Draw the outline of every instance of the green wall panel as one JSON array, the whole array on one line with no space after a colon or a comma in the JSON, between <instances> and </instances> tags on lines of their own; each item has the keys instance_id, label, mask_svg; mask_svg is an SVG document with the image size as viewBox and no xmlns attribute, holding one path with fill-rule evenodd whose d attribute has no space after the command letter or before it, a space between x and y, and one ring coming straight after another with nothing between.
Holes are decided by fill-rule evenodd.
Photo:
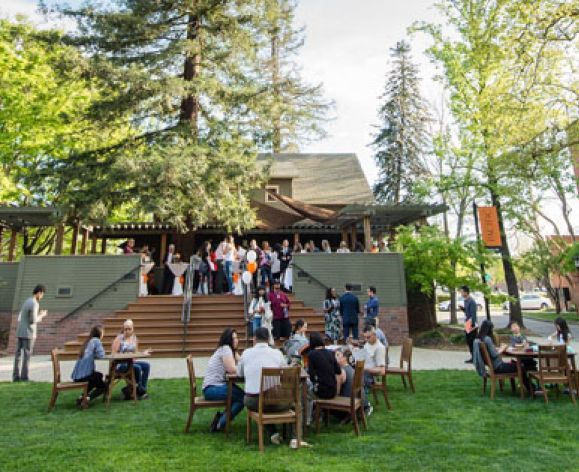
<instances>
[{"instance_id":1,"label":"green wall panel","mask_svg":"<svg viewBox=\"0 0 579 472\"><path fill-rule=\"evenodd\" d=\"M15 294L17 281L19 264L17 263L0 263L0 311L11 311Z\"/></svg>"},{"instance_id":2,"label":"green wall panel","mask_svg":"<svg viewBox=\"0 0 579 472\"><path fill-rule=\"evenodd\" d=\"M345 283L359 284L360 290L353 292L359 296L362 305L367 298L366 291L368 286L372 285L376 287L381 307L398 307L407 305L404 268L402 255L395 253L349 253L343 254L331 253L294 254L293 283L293 289L297 298L302 300L309 306L317 309L321 307L325 294L325 286L337 288L339 294L343 294Z\"/></svg>"}]
</instances>

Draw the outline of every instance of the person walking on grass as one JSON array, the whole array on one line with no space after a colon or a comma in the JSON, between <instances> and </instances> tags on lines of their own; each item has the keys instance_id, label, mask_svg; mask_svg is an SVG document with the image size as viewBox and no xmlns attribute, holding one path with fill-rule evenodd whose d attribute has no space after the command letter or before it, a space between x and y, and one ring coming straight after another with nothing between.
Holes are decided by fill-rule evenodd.
<instances>
[{"instance_id":1,"label":"person walking on grass","mask_svg":"<svg viewBox=\"0 0 579 472\"><path fill-rule=\"evenodd\" d=\"M14 360L13 377L14 382L29 380L29 364L33 349L34 342L36 338L36 325L44 319L47 314L46 310L39 310L39 302L44 296L46 290L43 285L37 285L33 290L32 297L28 298L22 305L18 318L18 322L16 334L17 336L17 343ZM20 369L20 360L22 354L22 365Z\"/></svg>"},{"instance_id":2,"label":"person walking on grass","mask_svg":"<svg viewBox=\"0 0 579 472\"><path fill-rule=\"evenodd\" d=\"M473 344L478 334L477 317L477 305L475 300L470 296L470 290L468 286L461 286L461 294L464 300L464 306L460 308L464 311L465 317L464 329L465 331L465 337L470 353L470 358L464 362L467 363L473 363Z\"/></svg>"}]
</instances>

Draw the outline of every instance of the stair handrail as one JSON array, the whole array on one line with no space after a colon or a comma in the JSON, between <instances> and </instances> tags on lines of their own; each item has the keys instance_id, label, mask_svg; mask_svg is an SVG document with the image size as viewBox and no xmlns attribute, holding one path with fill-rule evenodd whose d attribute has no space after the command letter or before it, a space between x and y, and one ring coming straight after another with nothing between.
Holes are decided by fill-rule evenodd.
<instances>
[{"instance_id":1,"label":"stair handrail","mask_svg":"<svg viewBox=\"0 0 579 472\"><path fill-rule=\"evenodd\" d=\"M193 289L193 280L194 276L193 265L193 256L191 256L188 267L185 274L185 284L183 296L183 301L181 313L181 321L183 325L182 353L184 354L186 346L188 330L188 325L190 321Z\"/></svg>"},{"instance_id":2,"label":"stair handrail","mask_svg":"<svg viewBox=\"0 0 579 472\"><path fill-rule=\"evenodd\" d=\"M331 288L310 273L306 270L298 265L292 260L292 268L296 268L306 274L307 277L313 280L321 286L327 290ZM297 277L297 272L294 271L293 277Z\"/></svg>"},{"instance_id":3,"label":"stair handrail","mask_svg":"<svg viewBox=\"0 0 579 472\"><path fill-rule=\"evenodd\" d=\"M141 270L141 262L139 264L131 269L127 272L122 275L111 283L83 302L63 317L59 319L57 323L59 324L61 323L75 314L81 309L99 297L104 293L123 280L129 275L133 273L137 270Z\"/></svg>"}]
</instances>

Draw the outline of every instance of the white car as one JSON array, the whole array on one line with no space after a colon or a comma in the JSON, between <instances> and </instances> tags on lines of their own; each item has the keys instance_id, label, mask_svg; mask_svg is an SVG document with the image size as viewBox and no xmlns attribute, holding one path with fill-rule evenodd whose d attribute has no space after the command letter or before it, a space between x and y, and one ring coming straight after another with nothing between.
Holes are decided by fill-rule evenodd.
<instances>
[{"instance_id":1,"label":"white car","mask_svg":"<svg viewBox=\"0 0 579 472\"><path fill-rule=\"evenodd\" d=\"M476 294L472 295L472 296L475 301L477 305L477 310L482 310L484 306L484 298ZM450 300L440 302L439 307L439 311L450 311ZM463 296L457 295L456 300L458 310L459 309L464 307L464 301Z\"/></svg>"},{"instance_id":2,"label":"white car","mask_svg":"<svg viewBox=\"0 0 579 472\"><path fill-rule=\"evenodd\" d=\"M521 310L542 310L553 307L550 299L537 293L522 294L520 298ZM503 302L503 310L508 311L510 307L510 301Z\"/></svg>"}]
</instances>

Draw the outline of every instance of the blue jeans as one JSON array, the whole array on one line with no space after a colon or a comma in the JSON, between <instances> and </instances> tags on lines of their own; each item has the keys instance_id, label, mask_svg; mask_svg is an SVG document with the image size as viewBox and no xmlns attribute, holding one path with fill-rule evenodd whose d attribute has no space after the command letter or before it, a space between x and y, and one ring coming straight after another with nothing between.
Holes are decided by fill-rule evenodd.
<instances>
[{"instance_id":1,"label":"blue jeans","mask_svg":"<svg viewBox=\"0 0 579 472\"><path fill-rule=\"evenodd\" d=\"M254 316L252 323L253 325L253 334L255 335L256 330L261 327L261 324L262 320L261 316Z\"/></svg>"},{"instance_id":2,"label":"blue jeans","mask_svg":"<svg viewBox=\"0 0 579 472\"><path fill-rule=\"evenodd\" d=\"M143 361L135 361L133 365L134 372L137 385L143 392L147 390L147 387L150 370L150 363ZM124 363L117 366L116 370L119 372L127 372L128 368L128 363Z\"/></svg>"},{"instance_id":3,"label":"blue jeans","mask_svg":"<svg viewBox=\"0 0 579 472\"><path fill-rule=\"evenodd\" d=\"M203 394L206 400L213 401L221 401L227 399L228 387L226 383L221 385L214 385L206 387L203 391ZM234 383L232 391L231 416L232 421L243 409L244 407L244 391ZM226 415L223 414L218 424L218 429L224 429L226 424Z\"/></svg>"},{"instance_id":4,"label":"blue jeans","mask_svg":"<svg viewBox=\"0 0 579 472\"><path fill-rule=\"evenodd\" d=\"M272 281L273 283L272 276L271 267L266 265L260 268L261 278L261 285L265 286L266 284L266 279L269 284L270 290L272 289Z\"/></svg>"},{"instance_id":5,"label":"blue jeans","mask_svg":"<svg viewBox=\"0 0 579 472\"><path fill-rule=\"evenodd\" d=\"M234 289L233 282L233 275L232 271L233 263L232 261L225 261L225 273L228 285L228 289L227 292L233 292L233 287Z\"/></svg>"}]
</instances>

